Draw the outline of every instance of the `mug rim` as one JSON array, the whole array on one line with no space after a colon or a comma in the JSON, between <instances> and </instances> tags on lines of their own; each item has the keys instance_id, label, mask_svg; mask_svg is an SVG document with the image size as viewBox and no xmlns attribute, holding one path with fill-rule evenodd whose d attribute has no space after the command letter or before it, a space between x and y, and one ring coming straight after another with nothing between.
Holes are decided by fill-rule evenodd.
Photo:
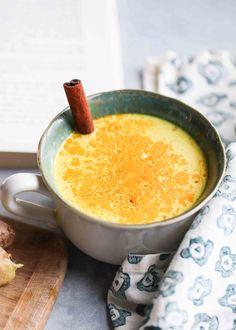
<instances>
[{"instance_id":1,"label":"mug rim","mask_svg":"<svg viewBox=\"0 0 236 330\"><path fill-rule=\"evenodd\" d=\"M185 212L177 216L167 219L163 221L158 220L150 223L136 224L123 224L110 222L98 217L91 215L85 213L77 208L67 201L54 190L51 185L46 178L43 172L41 157L42 145L45 137L48 131L54 122L64 113L71 109L69 106L65 108L54 117L52 119L47 126L43 132L41 136L38 144L37 155L37 159L38 167L42 176L42 178L47 188L51 194L56 196L60 201L63 204L67 207L70 207L79 216L84 218L90 222L98 224L107 227L115 228L120 229L130 229L134 230L143 229L147 229L152 228L158 226L164 226L176 223L181 221L192 216L197 212L213 197L217 190L223 178L225 172L226 166L226 160L225 149L220 136L216 129L206 117L199 111L193 108L189 105L177 99L157 93L140 89L121 89L117 90L113 90L102 92L95 93L87 96L88 100L101 95L117 92L115 93L131 92L142 93L148 95L155 96L160 96L168 100L173 101L184 106L189 108L203 118L203 119L214 132L218 140L223 157L223 164L221 172L217 180L217 183L211 193L206 196L199 204L191 208Z\"/></svg>"}]
</instances>

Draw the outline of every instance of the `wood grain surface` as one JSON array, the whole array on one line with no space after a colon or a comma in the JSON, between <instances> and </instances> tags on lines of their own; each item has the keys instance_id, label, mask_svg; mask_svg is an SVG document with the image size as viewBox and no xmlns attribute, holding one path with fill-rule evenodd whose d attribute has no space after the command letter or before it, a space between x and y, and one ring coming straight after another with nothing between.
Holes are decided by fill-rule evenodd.
<instances>
[{"instance_id":1,"label":"wood grain surface","mask_svg":"<svg viewBox=\"0 0 236 330\"><path fill-rule=\"evenodd\" d=\"M63 281L67 266L67 253L65 243L61 237L54 233L15 221L1 218L1 219L12 225L16 232L16 239L12 246L7 249L7 252L11 254L13 261L24 264L24 267L18 270L16 277L10 284L0 288L0 329L22 330L43 329L46 323Z\"/></svg>"}]
</instances>

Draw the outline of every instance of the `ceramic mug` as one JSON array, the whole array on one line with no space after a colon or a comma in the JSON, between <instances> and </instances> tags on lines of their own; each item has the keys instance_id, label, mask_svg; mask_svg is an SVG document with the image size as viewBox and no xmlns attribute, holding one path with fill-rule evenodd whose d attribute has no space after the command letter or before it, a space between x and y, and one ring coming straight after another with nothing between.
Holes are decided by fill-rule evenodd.
<instances>
[{"instance_id":1,"label":"ceramic mug","mask_svg":"<svg viewBox=\"0 0 236 330\"><path fill-rule=\"evenodd\" d=\"M70 108L65 109L53 119L41 137L38 149L38 164L41 174L20 173L11 176L4 181L1 188L2 192L2 203L7 210L18 215L46 221L55 221L69 239L79 248L87 254L101 261L119 265L128 253L146 254L151 253L175 251L192 221L195 214L215 194L223 175L225 167L225 156L224 149L219 136L215 129L202 114L181 102L158 94L140 90L121 90L97 94L88 97L89 104L94 118L117 113L141 113L160 117L169 121L184 129L194 138L205 153L209 173L205 190L195 205L188 211L178 216L162 222L156 222L149 224L135 224L131 225L111 223L84 213L79 210L62 197L54 182L54 161L58 148L74 129L74 124ZM55 209L51 209L42 205L38 205L17 199L17 194L26 191L34 191L50 197L55 201Z\"/></svg>"}]
</instances>

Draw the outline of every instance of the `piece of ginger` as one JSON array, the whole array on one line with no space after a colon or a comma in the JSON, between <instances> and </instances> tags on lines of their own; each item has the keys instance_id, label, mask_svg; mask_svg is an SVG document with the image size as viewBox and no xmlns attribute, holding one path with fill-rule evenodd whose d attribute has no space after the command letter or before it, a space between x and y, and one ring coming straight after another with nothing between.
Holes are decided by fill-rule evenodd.
<instances>
[{"instance_id":1,"label":"piece of ginger","mask_svg":"<svg viewBox=\"0 0 236 330\"><path fill-rule=\"evenodd\" d=\"M15 236L15 232L11 226L4 222L0 220L0 247L5 248L9 246L13 243Z\"/></svg>"},{"instance_id":2,"label":"piece of ginger","mask_svg":"<svg viewBox=\"0 0 236 330\"><path fill-rule=\"evenodd\" d=\"M0 287L11 282L15 277L15 274L17 269L22 267L24 265L14 263L11 259L11 255L7 253L4 249L0 247Z\"/></svg>"}]
</instances>

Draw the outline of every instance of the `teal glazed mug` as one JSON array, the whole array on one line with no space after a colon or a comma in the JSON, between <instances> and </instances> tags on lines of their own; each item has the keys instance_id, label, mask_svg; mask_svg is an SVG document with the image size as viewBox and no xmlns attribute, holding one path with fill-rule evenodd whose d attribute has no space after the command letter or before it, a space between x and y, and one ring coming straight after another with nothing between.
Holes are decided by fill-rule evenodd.
<instances>
[{"instance_id":1,"label":"teal glazed mug","mask_svg":"<svg viewBox=\"0 0 236 330\"><path fill-rule=\"evenodd\" d=\"M158 94L140 90L118 90L89 96L88 99L93 118L119 113L141 113L159 117L167 120L181 127L193 137L202 149L206 158L209 172L205 189L198 201L190 210L178 216L165 221L139 225L138 224L128 225L112 223L103 220L86 214L77 209L61 196L54 181L54 161L58 148L74 129L74 124L70 108L65 109L53 119L41 137L38 149L38 164L41 174L37 175L30 173L21 173L10 176L2 184L1 189L3 206L9 211L17 215L56 223L70 240L80 249L87 254L101 261L113 264L120 264L127 254L132 253L147 254L151 253L175 251L196 214L214 195L221 181L225 167L225 152L219 136L215 129L202 114L181 102ZM50 197L54 200L55 209L21 200L17 198L18 194L26 191L34 191Z\"/></svg>"}]
</instances>

